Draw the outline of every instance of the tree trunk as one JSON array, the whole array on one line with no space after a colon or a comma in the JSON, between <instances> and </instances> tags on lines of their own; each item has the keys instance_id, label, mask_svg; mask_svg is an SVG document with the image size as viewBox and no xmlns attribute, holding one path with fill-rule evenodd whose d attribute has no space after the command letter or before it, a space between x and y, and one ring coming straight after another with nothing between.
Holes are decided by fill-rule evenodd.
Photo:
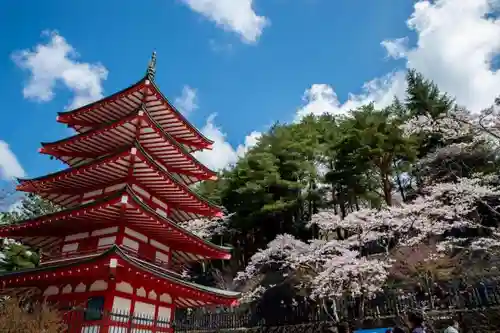
<instances>
[{"instance_id":1,"label":"tree trunk","mask_svg":"<svg viewBox=\"0 0 500 333\"><path fill-rule=\"evenodd\" d=\"M396 180L400 194L401 194L402 200L404 202L406 202L406 199L404 190L403 185L401 181L400 174L397 170L396 173ZM396 170L396 162L394 162L394 167Z\"/></svg>"},{"instance_id":2,"label":"tree trunk","mask_svg":"<svg viewBox=\"0 0 500 333\"><path fill-rule=\"evenodd\" d=\"M390 206L392 205L392 186L390 182L388 174L385 172L381 172L382 183L384 198L387 205Z\"/></svg>"}]
</instances>

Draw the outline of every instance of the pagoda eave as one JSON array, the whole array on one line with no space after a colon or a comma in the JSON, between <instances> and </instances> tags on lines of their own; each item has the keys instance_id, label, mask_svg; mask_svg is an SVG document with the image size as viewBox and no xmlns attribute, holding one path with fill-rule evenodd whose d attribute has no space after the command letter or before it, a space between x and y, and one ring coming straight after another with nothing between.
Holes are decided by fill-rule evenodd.
<instances>
[{"instance_id":1,"label":"pagoda eave","mask_svg":"<svg viewBox=\"0 0 500 333\"><path fill-rule=\"evenodd\" d=\"M18 189L24 191L33 191L59 205L67 204L69 198L63 194L78 189L74 196L73 203L79 196L97 189L106 187L110 184L124 183L135 184L144 189L153 196L165 202L177 210L202 216L221 216L223 210L197 195L192 189L176 180L170 173L144 153L141 145L137 143L131 148L127 148L111 156L106 156L95 161L71 169L65 170L31 180L23 180ZM56 194L61 194L60 200L53 196L48 197L51 193ZM199 217L193 215L180 219L184 220ZM133 172L129 171L132 165Z\"/></svg>"},{"instance_id":2,"label":"pagoda eave","mask_svg":"<svg viewBox=\"0 0 500 333\"><path fill-rule=\"evenodd\" d=\"M73 209L69 209L11 225L0 226L0 236L6 236L18 239L23 239L32 246L39 248L42 244L51 245L47 238L59 234L71 231L74 225L79 225L81 230L110 227L113 223L136 229L143 233L156 235L158 240L170 244L173 249L202 256L204 258L227 259L231 257L230 250L208 242L186 230L157 211L146 205L129 187L118 193Z\"/></svg>"},{"instance_id":3,"label":"pagoda eave","mask_svg":"<svg viewBox=\"0 0 500 333\"><path fill-rule=\"evenodd\" d=\"M92 281L97 280L107 281L111 275L118 281L126 281L138 286L148 284L154 287L157 294L166 292L170 295L174 304L178 307L185 307L215 305L237 305L239 293L223 291L181 280L179 275L173 272L150 265L130 256L115 245L106 251L98 255L52 265L0 274L0 282L2 289L35 287L42 288L50 285L59 284L63 281L67 283L74 281Z\"/></svg>"}]
</instances>

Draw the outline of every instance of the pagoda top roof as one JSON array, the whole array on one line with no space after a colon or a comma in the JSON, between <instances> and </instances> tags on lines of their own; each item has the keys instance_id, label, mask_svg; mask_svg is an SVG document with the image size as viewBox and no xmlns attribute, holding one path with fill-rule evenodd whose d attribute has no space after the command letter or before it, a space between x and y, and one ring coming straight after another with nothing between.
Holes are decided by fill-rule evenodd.
<instances>
[{"instance_id":1,"label":"pagoda top roof","mask_svg":"<svg viewBox=\"0 0 500 333\"><path fill-rule=\"evenodd\" d=\"M159 242L163 241L170 243L175 255L179 257L179 262L187 262L189 257L186 253L193 253L192 261L196 258L201 259L205 257L209 258L228 259L232 248L216 245L183 228L168 218L162 215L142 201L129 186L116 193L77 207L64 210L14 224L0 226L0 237L8 237L19 239L23 242L36 248L54 247L54 245L62 242L64 238L64 232L74 232L76 224L81 231L86 231L97 224L106 227L114 226L117 221L123 221L127 225L149 235L154 234ZM126 205L124 211L120 209L121 205Z\"/></svg>"},{"instance_id":2,"label":"pagoda top roof","mask_svg":"<svg viewBox=\"0 0 500 333\"><path fill-rule=\"evenodd\" d=\"M180 143L190 147L193 151L201 149L210 148L214 142L206 137L183 116L167 99L156 84L152 75L148 74L137 82L126 88L102 99L72 110L58 113L57 120L70 126L79 132L85 132L104 121L116 120L127 115L135 110L142 105L145 105L154 119Z\"/></svg>"},{"instance_id":3,"label":"pagoda top roof","mask_svg":"<svg viewBox=\"0 0 500 333\"><path fill-rule=\"evenodd\" d=\"M80 275L90 271L89 267L92 268L92 275L97 277L102 274L107 274L106 277L109 277L109 270L113 268L122 269L129 272L135 270L139 273L144 273L143 277L146 281L149 279L159 279L163 280L164 284L174 285L174 288L170 288L172 292L182 295L181 297L174 297L174 301L178 307L189 307L197 304L201 306L218 304L233 305L237 305L241 293L238 292L223 290L198 284L181 279L178 274L148 264L128 254L118 246L114 245L107 250L97 255L82 258L50 265L40 266L36 268L0 273L0 280L6 288L12 287L14 285L21 287L25 284L37 284L37 281L65 276L74 275L78 272L75 268L79 268ZM59 275L56 273L64 273Z\"/></svg>"}]
</instances>

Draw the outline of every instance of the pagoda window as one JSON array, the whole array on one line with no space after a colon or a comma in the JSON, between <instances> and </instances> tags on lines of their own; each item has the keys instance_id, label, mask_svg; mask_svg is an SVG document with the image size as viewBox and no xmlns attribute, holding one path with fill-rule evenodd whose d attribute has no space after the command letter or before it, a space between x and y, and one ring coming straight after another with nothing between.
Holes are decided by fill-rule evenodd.
<instances>
[{"instance_id":1,"label":"pagoda window","mask_svg":"<svg viewBox=\"0 0 500 333\"><path fill-rule=\"evenodd\" d=\"M87 300L86 308L84 318L85 321L92 321L101 320L103 316L104 304L104 300L105 300L103 296L94 296L96 297L92 297Z\"/></svg>"},{"instance_id":2,"label":"pagoda window","mask_svg":"<svg viewBox=\"0 0 500 333\"><path fill-rule=\"evenodd\" d=\"M62 294L68 294L72 292L72 290L73 290L71 285L69 284L67 284L62 290Z\"/></svg>"},{"instance_id":3,"label":"pagoda window","mask_svg":"<svg viewBox=\"0 0 500 333\"><path fill-rule=\"evenodd\" d=\"M116 290L124 293L133 294L133 287L128 283L123 281L116 284Z\"/></svg>"},{"instance_id":4,"label":"pagoda window","mask_svg":"<svg viewBox=\"0 0 500 333\"><path fill-rule=\"evenodd\" d=\"M148 237L143 234L140 233L126 227L125 230L125 234L126 234L144 242L146 242L148 241Z\"/></svg>"},{"instance_id":5,"label":"pagoda window","mask_svg":"<svg viewBox=\"0 0 500 333\"><path fill-rule=\"evenodd\" d=\"M170 326L171 317L172 309L167 307L159 306L158 309L158 313L157 322L159 327L165 328L169 328Z\"/></svg>"},{"instance_id":6,"label":"pagoda window","mask_svg":"<svg viewBox=\"0 0 500 333\"><path fill-rule=\"evenodd\" d=\"M153 322L155 314L156 308L157 307L153 304L147 303L139 301L135 301L134 312L134 318L135 316L134 322L140 324L145 325L150 324Z\"/></svg>"},{"instance_id":7,"label":"pagoda window","mask_svg":"<svg viewBox=\"0 0 500 333\"><path fill-rule=\"evenodd\" d=\"M116 236L112 236L108 237L100 238L97 245L98 248L107 247L108 247L111 245L115 244L116 240Z\"/></svg>"},{"instance_id":8,"label":"pagoda window","mask_svg":"<svg viewBox=\"0 0 500 333\"><path fill-rule=\"evenodd\" d=\"M166 264L168 264L169 260L169 256L166 254L162 252L158 251L156 251L155 257L155 261L158 262Z\"/></svg>"},{"instance_id":9,"label":"pagoda window","mask_svg":"<svg viewBox=\"0 0 500 333\"><path fill-rule=\"evenodd\" d=\"M62 248L61 252L65 253L68 252L74 252L78 250L79 244L80 243L74 242L76 243L71 243L65 244Z\"/></svg>"},{"instance_id":10,"label":"pagoda window","mask_svg":"<svg viewBox=\"0 0 500 333\"><path fill-rule=\"evenodd\" d=\"M90 291L102 291L107 290L108 286L108 284L106 281L102 280L98 280L96 281L90 285L89 290Z\"/></svg>"},{"instance_id":11,"label":"pagoda window","mask_svg":"<svg viewBox=\"0 0 500 333\"><path fill-rule=\"evenodd\" d=\"M150 242L151 245L156 248L162 250L167 253L170 251L169 247L161 243L160 243L155 240L151 239Z\"/></svg>"},{"instance_id":12,"label":"pagoda window","mask_svg":"<svg viewBox=\"0 0 500 333\"><path fill-rule=\"evenodd\" d=\"M118 315L128 315L130 312L132 301L129 299L117 296L115 296L113 300L112 312L118 316L113 316L113 320L117 321L124 320Z\"/></svg>"},{"instance_id":13,"label":"pagoda window","mask_svg":"<svg viewBox=\"0 0 500 333\"><path fill-rule=\"evenodd\" d=\"M50 286L44 291L43 296L51 296L59 294L59 288L56 286Z\"/></svg>"},{"instance_id":14,"label":"pagoda window","mask_svg":"<svg viewBox=\"0 0 500 333\"><path fill-rule=\"evenodd\" d=\"M170 295L165 293L160 295L160 301L165 303L170 304L172 303L172 299Z\"/></svg>"},{"instance_id":15,"label":"pagoda window","mask_svg":"<svg viewBox=\"0 0 500 333\"><path fill-rule=\"evenodd\" d=\"M109 228L94 230L91 234L91 236L100 236L114 233L118 232L119 227L109 227Z\"/></svg>"},{"instance_id":16,"label":"pagoda window","mask_svg":"<svg viewBox=\"0 0 500 333\"><path fill-rule=\"evenodd\" d=\"M79 283L76 287L74 291L75 292L79 293L87 291L86 290L86 285L82 283Z\"/></svg>"},{"instance_id":17,"label":"pagoda window","mask_svg":"<svg viewBox=\"0 0 500 333\"><path fill-rule=\"evenodd\" d=\"M65 242L69 242L78 240L83 239L89 237L89 233L87 232L82 232L84 233L79 233L66 236L65 238Z\"/></svg>"},{"instance_id":18,"label":"pagoda window","mask_svg":"<svg viewBox=\"0 0 500 333\"><path fill-rule=\"evenodd\" d=\"M126 248L135 252L138 252L139 248L139 244L138 242L131 239L127 237L124 237L122 243Z\"/></svg>"}]
</instances>

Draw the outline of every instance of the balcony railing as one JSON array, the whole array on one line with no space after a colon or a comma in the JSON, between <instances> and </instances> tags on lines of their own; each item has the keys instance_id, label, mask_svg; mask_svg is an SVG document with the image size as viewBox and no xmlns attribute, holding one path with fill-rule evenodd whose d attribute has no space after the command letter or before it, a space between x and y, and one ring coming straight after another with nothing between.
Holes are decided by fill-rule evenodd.
<instances>
[{"instance_id":1,"label":"balcony railing","mask_svg":"<svg viewBox=\"0 0 500 333\"><path fill-rule=\"evenodd\" d=\"M63 313L63 320L66 326L65 333L97 333L101 332L114 333L130 333L137 332L160 333L170 333L174 332L171 327L170 318L155 317L151 314L131 314L127 312L114 310L110 313L89 309L73 309Z\"/></svg>"}]
</instances>

